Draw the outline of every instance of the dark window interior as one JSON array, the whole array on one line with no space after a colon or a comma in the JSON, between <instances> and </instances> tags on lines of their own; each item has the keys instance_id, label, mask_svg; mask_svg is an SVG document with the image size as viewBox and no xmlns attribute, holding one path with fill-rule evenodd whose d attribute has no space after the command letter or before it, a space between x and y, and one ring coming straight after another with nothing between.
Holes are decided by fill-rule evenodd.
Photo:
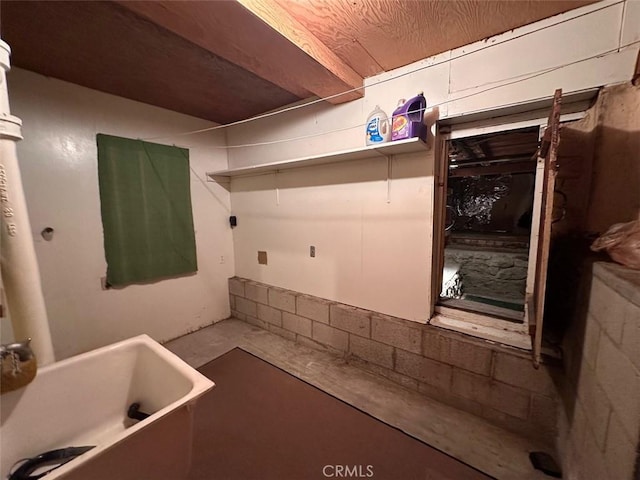
<instances>
[{"instance_id":1,"label":"dark window interior","mask_svg":"<svg viewBox=\"0 0 640 480\"><path fill-rule=\"evenodd\" d=\"M440 304L477 313L481 313L519 322L523 319L525 290L528 264L528 251L532 220L539 127L530 128L449 140L444 271Z\"/></svg>"}]
</instances>

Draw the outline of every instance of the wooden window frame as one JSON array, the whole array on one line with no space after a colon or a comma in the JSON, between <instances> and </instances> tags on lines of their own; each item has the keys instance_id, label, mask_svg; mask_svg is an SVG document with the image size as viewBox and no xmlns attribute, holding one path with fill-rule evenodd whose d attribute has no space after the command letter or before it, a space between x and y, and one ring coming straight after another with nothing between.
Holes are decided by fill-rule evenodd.
<instances>
[{"instance_id":1,"label":"wooden window frame","mask_svg":"<svg viewBox=\"0 0 640 480\"><path fill-rule=\"evenodd\" d=\"M561 90L556 90L548 118L540 117L538 111L506 116L497 121L493 118L486 122L482 120L456 126L438 125L438 133L436 137L434 173L433 254L431 289L431 305L430 324L529 350L532 354L533 364L537 367L540 363L542 344L542 328L546 278L551 226L551 215L555 177L557 169L557 150L559 139L560 107L562 95ZM530 241L528 272L526 285L524 318L522 325L485 314L475 313L439 305L444 259L446 197L448 174L448 146L450 140L489 133L522 129L537 125L540 129L541 146L538 153L535 177L534 208ZM580 113L573 112L562 120L580 119Z\"/></svg>"}]
</instances>

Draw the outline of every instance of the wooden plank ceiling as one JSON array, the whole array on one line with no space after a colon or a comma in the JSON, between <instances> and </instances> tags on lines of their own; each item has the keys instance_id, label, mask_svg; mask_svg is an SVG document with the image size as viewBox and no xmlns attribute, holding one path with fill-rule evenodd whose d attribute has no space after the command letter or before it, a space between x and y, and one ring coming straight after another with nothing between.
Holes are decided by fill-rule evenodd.
<instances>
[{"instance_id":1,"label":"wooden plank ceiling","mask_svg":"<svg viewBox=\"0 0 640 480\"><path fill-rule=\"evenodd\" d=\"M533 173L536 167L536 154L539 143L539 129L537 126L514 131L494 133L451 140L449 151L449 177L460 177L482 175L511 174L524 172Z\"/></svg>"},{"instance_id":2,"label":"wooden plank ceiling","mask_svg":"<svg viewBox=\"0 0 640 480\"><path fill-rule=\"evenodd\" d=\"M363 78L590 3L595 0L449 0L311 0L121 1L0 1L0 35L12 48L12 65L98 90L221 123L244 119L306 98L330 96L348 92L331 99L330 103L342 103L362 96Z\"/></svg>"}]
</instances>

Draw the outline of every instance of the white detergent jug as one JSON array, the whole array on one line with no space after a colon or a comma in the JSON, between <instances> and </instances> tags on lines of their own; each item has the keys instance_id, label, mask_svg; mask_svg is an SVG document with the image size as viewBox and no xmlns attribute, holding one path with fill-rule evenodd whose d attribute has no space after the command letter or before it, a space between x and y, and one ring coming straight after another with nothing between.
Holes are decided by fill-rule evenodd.
<instances>
[{"instance_id":1,"label":"white detergent jug","mask_svg":"<svg viewBox=\"0 0 640 480\"><path fill-rule=\"evenodd\" d=\"M379 144L390 141L391 136L391 130L388 118L384 111L383 112L377 104L373 111L372 111L367 120L366 127L366 145L372 145Z\"/></svg>"}]
</instances>

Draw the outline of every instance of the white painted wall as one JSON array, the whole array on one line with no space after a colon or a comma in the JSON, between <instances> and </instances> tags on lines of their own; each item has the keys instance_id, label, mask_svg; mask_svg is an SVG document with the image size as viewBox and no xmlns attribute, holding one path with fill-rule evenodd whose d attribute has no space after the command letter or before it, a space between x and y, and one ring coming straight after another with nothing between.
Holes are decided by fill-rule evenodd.
<instances>
[{"instance_id":1,"label":"white painted wall","mask_svg":"<svg viewBox=\"0 0 640 480\"><path fill-rule=\"evenodd\" d=\"M228 221L230 199L228 191L216 184L199 181L210 168L225 168L227 161L224 132L185 136L171 136L176 133L212 126L210 122L96 91L14 68L7 76L12 113L22 119L24 140L18 143L18 153L56 356L60 359L145 332L159 341L168 340L227 317L229 313L227 278L233 275L233 249L231 232ZM188 148L192 170L191 191L199 270L196 275L106 291L101 289L101 279L106 273L98 184L96 136L97 132L131 138L167 137L153 141ZM52 242L45 242L39 233L45 227L55 228Z\"/></svg>"},{"instance_id":2,"label":"white painted wall","mask_svg":"<svg viewBox=\"0 0 640 480\"><path fill-rule=\"evenodd\" d=\"M423 242L430 242L430 220L427 214L433 193L431 178L433 162L425 162L423 154L410 154L394 160L392 166L393 178L388 195L387 175L388 167L386 159L356 161L338 167L320 166L234 180L232 193L233 213L238 216L238 225L234 230L234 242L239 251L235 255L236 272L240 276L374 310L416 320L423 318L428 304L428 291L424 287L430 275L429 259ZM268 254L268 265L257 265L257 250L265 250ZM310 245L316 246L316 258L309 257Z\"/></svg>"},{"instance_id":3,"label":"white painted wall","mask_svg":"<svg viewBox=\"0 0 640 480\"><path fill-rule=\"evenodd\" d=\"M232 213L238 216L238 226L234 231L236 275L409 319L426 321L430 308L428 296L431 256L431 217L433 210L433 150L421 157L398 157L394 164L391 203L386 203L386 163L378 160L303 169L252 178L234 178L231 184ZM367 79L364 98L339 106L320 104L227 129L229 169L364 146L364 122L377 103L390 115L400 97L408 98L423 90L429 107L438 106L440 119L551 97L557 87L567 93L630 80L637 59L638 45L620 48L640 39L640 1L632 0L621 2L607 1L588 6ZM257 265L257 250L268 250L269 265ZM309 258L309 245L317 246L317 258ZM239 148L235 146L262 142L276 143ZM305 137L285 142L279 140Z\"/></svg>"}]
</instances>

